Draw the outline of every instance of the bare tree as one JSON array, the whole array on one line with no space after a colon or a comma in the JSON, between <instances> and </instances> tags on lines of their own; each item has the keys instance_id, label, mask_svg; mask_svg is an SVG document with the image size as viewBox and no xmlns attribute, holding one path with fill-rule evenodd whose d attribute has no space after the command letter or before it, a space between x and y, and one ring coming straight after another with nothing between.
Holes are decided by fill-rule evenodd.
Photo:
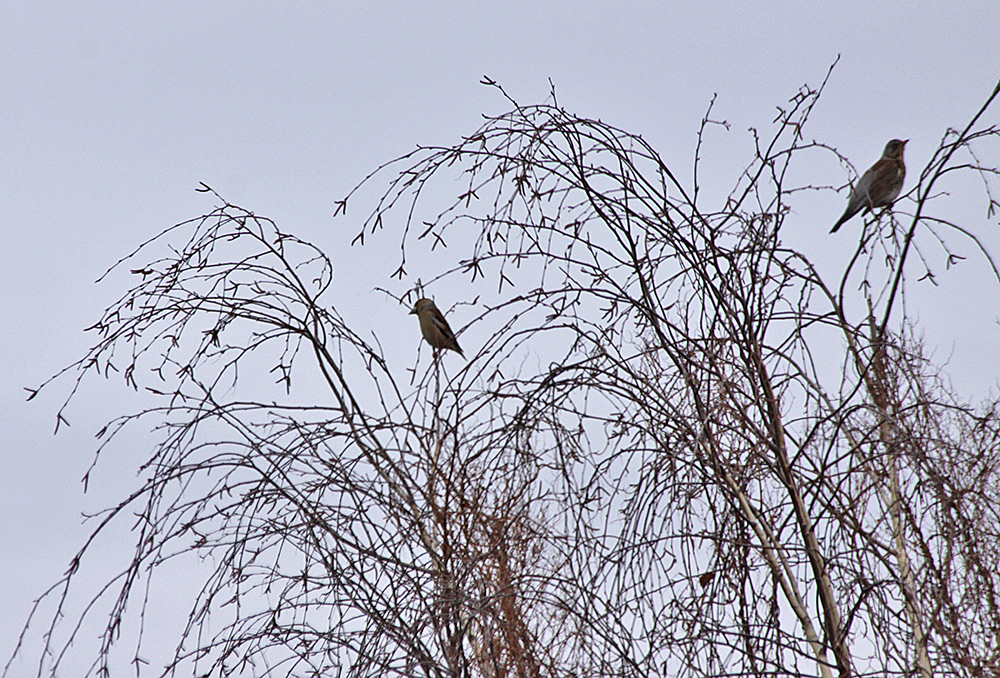
<instances>
[{"instance_id":1,"label":"bare tree","mask_svg":"<svg viewBox=\"0 0 1000 678\"><path fill-rule=\"evenodd\" d=\"M973 226L953 222L938 183L956 172L982 182L993 218L998 171L976 153L1000 138L1000 129L983 121L1000 91L1000 83L966 127L945 132L938 150L894 212L866 216L855 255L833 281L780 239L794 194L816 186L789 185L790 170L803 154L837 152L804 136L808 117L823 89L802 88L765 133L754 131L755 153L722 205L706 206L699 181L700 148L712 111L703 120L691 181L682 180L641 137L548 103L511 108L453 146L421 148L379 169L338 205L338 214L383 176L389 184L358 230L357 245L389 237L402 243L399 268L384 292L410 305L421 293L408 271L412 253L443 248L454 265L426 286L447 281L489 339L459 368L433 354L407 377L394 373L381 348L322 300L333 276L328 256L263 218L230 204L168 229L125 259L131 261L164 242L175 248L132 271L142 279L92 327L100 341L65 374L79 384L90 373L120 372L128 384L158 397L159 405L115 420L101 433L106 443L125 427L151 419L161 437L142 468L144 483L100 518L93 535L136 514L133 559L93 600L112 602L90 674L107 674L122 627L139 628L135 668L165 675L436 676L996 675L1000 670L1000 477L998 403L971 406L950 390L924 353L907 296L907 274L931 275L934 247L953 265L955 240L968 239L1000 279ZM144 586L167 560L185 556L211 563L170 665L146 668L141 661ZM72 611L66 598L93 538L43 600L57 601L38 675L56 675L90 608ZM464 177L461 193L442 206L436 179Z\"/></svg>"}]
</instances>

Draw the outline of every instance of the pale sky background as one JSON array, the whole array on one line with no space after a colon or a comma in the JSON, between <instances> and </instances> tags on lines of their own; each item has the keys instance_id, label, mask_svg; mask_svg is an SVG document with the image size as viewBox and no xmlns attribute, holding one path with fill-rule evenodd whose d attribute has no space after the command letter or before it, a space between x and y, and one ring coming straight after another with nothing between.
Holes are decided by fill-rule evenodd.
<instances>
[{"instance_id":1,"label":"pale sky background","mask_svg":"<svg viewBox=\"0 0 1000 678\"><path fill-rule=\"evenodd\" d=\"M507 110L498 93L478 83L487 74L523 103L540 103L554 82L562 106L643 135L674 168L689 173L698 124L714 92L719 94L714 116L731 122L731 132L714 131L706 149L703 177L719 191L728 189L749 157L748 126L765 127L803 83L818 85L839 53L841 59L805 133L844 152L861 172L877 158L888 138L907 138L908 189L947 127L965 125L1000 77L1000 2L742 2L636 3L252 2L82 3L6 0L0 6L0 408L4 437L0 491L0 656L5 663L32 600L61 575L86 533L80 512L97 510L126 490L146 447L117 455L100 468L87 496L80 483L95 450L94 434L107 419L128 410L130 396L119 382L92 385L68 412L72 427L53 438L54 415L65 388L25 404L25 391L83 354L91 339L82 332L121 292L128 276L92 284L113 262L165 226L208 212L215 204L196 190L199 182L325 249L338 269L330 299L345 317L362 319L383 337L401 326L418 342L416 322L371 290L385 282L377 257L396 248L345 248L363 212L356 204L347 218L332 219L334 201L376 166L421 144L450 144L479 127L482 114ZM977 399L997 385L998 285L983 287L981 271L970 263L967 278L938 269L943 287L927 292L920 316L941 361L950 355L955 385ZM834 237L826 233L846 203L845 193L801 194L783 236L836 268L846 260L861 221L851 221ZM987 221L981 192L962 213L963 222L1000 252L999 218ZM810 175L818 182L841 185L848 177L831 156L817 153ZM994 144L989 162L1000 165L1000 149ZM410 270L427 280L434 271ZM988 118L1000 123L1000 106Z\"/></svg>"}]
</instances>

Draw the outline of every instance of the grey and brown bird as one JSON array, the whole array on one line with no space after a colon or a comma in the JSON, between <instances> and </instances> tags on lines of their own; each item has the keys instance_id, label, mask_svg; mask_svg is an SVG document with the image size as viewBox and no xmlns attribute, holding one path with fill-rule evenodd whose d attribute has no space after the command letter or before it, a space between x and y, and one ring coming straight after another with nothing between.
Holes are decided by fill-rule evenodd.
<instances>
[{"instance_id":1,"label":"grey and brown bird","mask_svg":"<svg viewBox=\"0 0 1000 678\"><path fill-rule=\"evenodd\" d=\"M431 299L423 298L417 301L409 314L417 314L423 338L435 349L449 349L457 352L464 357L463 353L452 330L442 314Z\"/></svg>"},{"instance_id":2,"label":"grey and brown bird","mask_svg":"<svg viewBox=\"0 0 1000 678\"><path fill-rule=\"evenodd\" d=\"M886 144L882 157L864 173L852 188L845 212L832 228L831 233L837 232L841 225L863 209L870 210L891 205L900 193L905 177L905 166L903 158L904 149L908 140L893 139Z\"/></svg>"}]
</instances>

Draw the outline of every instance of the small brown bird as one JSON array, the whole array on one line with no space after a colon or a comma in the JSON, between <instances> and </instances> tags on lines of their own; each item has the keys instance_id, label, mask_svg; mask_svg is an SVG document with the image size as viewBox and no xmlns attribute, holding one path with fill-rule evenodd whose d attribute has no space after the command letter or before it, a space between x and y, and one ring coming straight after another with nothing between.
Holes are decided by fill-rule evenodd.
<instances>
[{"instance_id":1,"label":"small brown bird","mask_svg":"<svg viewBox=\"0 0 1000 678\"><path fill-rule=\"evenodd\" d=\"M435 349L450 349L456 351L464 358L464 354L461 349L453 332L442 314L431 299L423 298L417 301L409 314L417 314L423 338Z\"/></svg>"},{"instance_id":2,"label":"small brown bird","mask_svg":"<svg viewBox=\"0 0 1000 678\"><path fill-rule=\"evenodd\" d=\"M837 232L841 225L863 209L872 210L878 207L889 207L900 193L905 177L905 167L903 157L904 148L908 140L893 139L888 142L880 159L864 173L851 190L847 207L843 215L831 229L831 233Z\"/></svg>"}]
</instances>

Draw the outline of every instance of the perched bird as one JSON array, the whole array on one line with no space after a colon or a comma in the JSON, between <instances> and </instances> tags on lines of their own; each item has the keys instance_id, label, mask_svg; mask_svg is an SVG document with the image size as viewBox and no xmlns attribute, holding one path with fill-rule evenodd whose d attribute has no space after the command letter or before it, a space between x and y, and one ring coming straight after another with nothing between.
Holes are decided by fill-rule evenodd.
<instances>
[{"instance_id":1,"label":"perched bird","mask_svg":"<svg viewBox=\"0 0 1000 678\"><path fill-rule=\"evenodd\" d=\"M880 159L863 174L851 190L847 207L843 215L831 229L831 233L836 232L842 224L863 209L872 210L878 207L889 207L900 193L905 177L905 167L903 159L904 148L908 140L893 139L888 142Z\"/></svg>"},{"instance_id":2,"label":"perched bird","mask_svg":"<svg viewBox=\"0 0 1000 678\"><path fill-rule=\"evenodd\" d=\"M423 338L435 349L450 349L457 352L465 358L453 332L442 314L431 299L423 298L417 301L409 314L417 314Z\"/></svg>"}]
</instances>

